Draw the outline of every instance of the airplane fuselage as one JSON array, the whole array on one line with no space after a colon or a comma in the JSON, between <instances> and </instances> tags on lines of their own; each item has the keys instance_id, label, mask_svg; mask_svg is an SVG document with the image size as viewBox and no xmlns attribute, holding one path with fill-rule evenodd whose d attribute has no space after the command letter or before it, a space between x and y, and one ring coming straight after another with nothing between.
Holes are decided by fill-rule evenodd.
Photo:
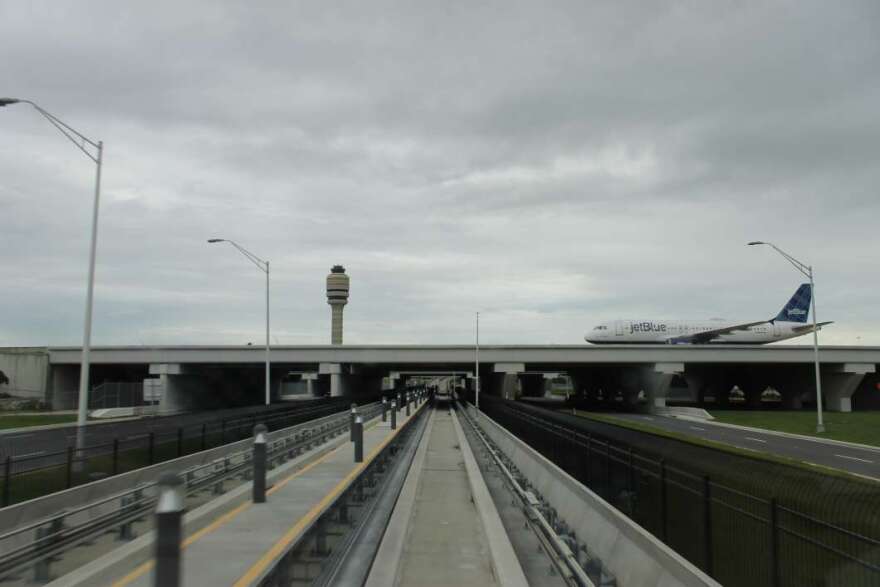
<instances>
[{"instance_id":1,"label":"airplane fuselage","mask_svg":"<svg viewBox=\"0 0 880 587\"><path fill-rule=\"evenodd\" d=\"M733 322L718 320L692 321L678 320L615 320L598 325L585 336L585 341L596 344L663 344L670 343L670 339L692 336L704 332L712 331L737 324ZM793 338L812 332L811 328L804 329L804 324L777 321L772 323L768 322L741 330L719 335L711 341L703 344L764 344Z\"/></svg>"}]
</instances>

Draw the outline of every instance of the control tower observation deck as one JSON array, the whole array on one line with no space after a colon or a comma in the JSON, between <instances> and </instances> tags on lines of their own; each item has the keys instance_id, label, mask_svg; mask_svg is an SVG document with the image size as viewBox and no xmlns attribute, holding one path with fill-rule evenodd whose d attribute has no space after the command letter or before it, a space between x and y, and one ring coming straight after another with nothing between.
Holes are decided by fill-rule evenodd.
<instances>
[{"instance_id":1,"label":"control tower observation deck","mask_svg":"<svg viewBox=\"0 0 880 587\"><path fill-rule=\"evenodd\" d=\"M349 278L345 273L345 268L341 265L334 265L326 279L327 300L331 308L331 344L340 346L343 342L343 313L344 307L348 302L350 286L350 282Z\"/></svg>"}]
</instances>

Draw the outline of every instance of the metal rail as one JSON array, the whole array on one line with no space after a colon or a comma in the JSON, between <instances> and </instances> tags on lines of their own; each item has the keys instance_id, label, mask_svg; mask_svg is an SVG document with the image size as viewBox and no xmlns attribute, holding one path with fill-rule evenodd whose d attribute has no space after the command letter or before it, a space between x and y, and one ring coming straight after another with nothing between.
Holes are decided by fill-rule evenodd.
<instances>
[{"instance_id":1,"label":"metal rail","mask_svg":"<svg viewBox=\"0 0 880 587\"><path fill-rule=\"evenodd\" d=\"M394 478L397 467L405 467L411 460L411 453L405 447L418 440L420 434L419 423L423 426L428 405L424 404L415 415L404 423L396 436L368 465L336 500L317 518L312 522L260 583L261 587L286 587L292 584L326 585L349 584L341 578L355 575L360 576L369 571L394 502L400 487L395 487ZM391 507L379 502L394 493ZM417 401L426 397L415 394L409 401ZM349 563L353 562L350 557L358 558L354 569ZM366 542L373 542L374 549L369 546Z\"/></svg>"},{"instance_id":2,"label":"metal rail","mask_svg":"<svg viewBox=\"0 0 880 587\"><path fill-rule=\"evenodd\" d=\"M462 409L460 404L456 404L474 436L480 440L485 451L492 459L515 494L519 498L523 510L532 527L537 530L536 535L563 579L569 584L581 587L602 587L616 584L614 578L602 569L601 563L595 559L588 557L583 565L577 556L582 553L586 556L586 549L579 544L564 522L558 518L553 510L543 502L542 498L528 488L528 482L483 433L478 423L472 419L466 408ZM587 569L593 574L592 580Z\"/></svg>"},{"instance_id":3,"label":"metal rail","mask_svg":"<svg viewBox=\"0 0 880 587\"><path fill-rule=\"evenodd\" d=\"M33 565L46 565L68 551L109 531L118 531L121 539L132 539L130 524L147 517L154 509L157 497L157 482L150 482L75 508L61 511L57 514L25 525L0 535L0 580L17 575ZM337 414L293 426L269 443L267 463L270 469L333 437L345 432L350 424L348 410ZM250 447L183 471L187 497L209 489L218 495L224 492L224 482L238 476L248 480L252 468ZM362 407L364 416L369 419L381 412L381 405L377 403ZM41 570L35 566L35 575L40 576ZM44 573L48 579L48 567Z\"/></svg>"}]
</instances>

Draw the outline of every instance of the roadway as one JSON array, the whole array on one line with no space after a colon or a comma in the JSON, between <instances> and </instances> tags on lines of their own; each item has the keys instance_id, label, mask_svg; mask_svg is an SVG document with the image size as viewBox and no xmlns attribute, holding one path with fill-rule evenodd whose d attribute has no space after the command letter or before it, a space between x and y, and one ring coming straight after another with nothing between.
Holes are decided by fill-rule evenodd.
<instances>
[{"instance_id":1,"label":"roadway","mask_svg":"<svg viewBox=\"0 0 880 587\"><path fill-rule=\"evenodd\" d=\"M111 453L114 439L119 439L121 451L134 448L146 448L151 432L157 444L177 440L178 429L184 429L185 441L200 437L203 424L207 434L218 435L223 421L229 422L265 412L265 406L250 406L241 408L207 411L169 416L135 418L110 422L90 422L86 428L84 446L89 447L85 453L86 457ZM77 428L75 424L68 424L35 429L19 428L0 432L0 461L5 461L6 457L13 457L13 473L59 465L65 461L67 448L76 445ZM276 405L270 408L273 414L291 410L295 407L317 406L324 400L318 400L298 402L294 405Z\"/></svg>"},{"instance_id":2,"label":"roadway","mask_svg":"<svg viewBox=\"0 0 880 587\"><path fill-rule=\"evenodd\" d=\"M637 414L614 414L615 418L621 419L655 427L668 431L726 444L747 450L773 454L824 467L832 468L867 477L880 481L880 449L859 448L855 446L810 439L809 437L791 437L758 431L754 429L747 430L718 425L708 421L688 420L664 416L657 416Z\"/></svg>"}]
</instances>

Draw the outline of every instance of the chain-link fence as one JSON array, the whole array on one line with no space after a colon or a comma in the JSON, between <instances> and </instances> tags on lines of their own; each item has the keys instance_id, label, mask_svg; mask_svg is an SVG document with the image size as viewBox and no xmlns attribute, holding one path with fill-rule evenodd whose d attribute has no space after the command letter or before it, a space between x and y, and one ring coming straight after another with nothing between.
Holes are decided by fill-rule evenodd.
<instances>
[{"instance_id":1,"label":"chain-link fence","mask_svg":"<svg viewBox=\"0 0 880 587\"><path fill-rule=\"evenodd\" d=\"M88 409L91 410L124 407L140 407L154 403L145 399L144 386L143 382L106 382L98 385L89 391ZM78 390L60 390L52 392L51 403L54 410L63 408L74 409L78 406Z\"/></svg>"}]
</instances>

